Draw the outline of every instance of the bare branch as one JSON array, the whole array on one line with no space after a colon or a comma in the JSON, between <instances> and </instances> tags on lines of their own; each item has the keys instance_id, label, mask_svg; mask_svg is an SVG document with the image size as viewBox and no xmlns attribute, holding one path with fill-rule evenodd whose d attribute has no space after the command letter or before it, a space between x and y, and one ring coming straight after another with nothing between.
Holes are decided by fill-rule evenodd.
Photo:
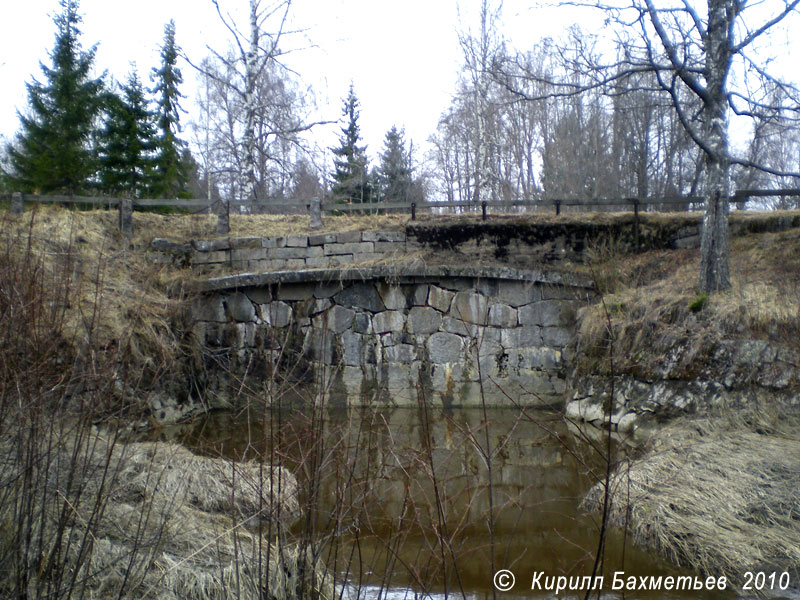
<instances>
[{"instance_id":1,"label":"bare branch","mask_svg":"<svg viewBox=\"0 0 800 600\"><path fill-rule=\"evenodd\" d=\"M742 41L731 48L732 53L738 53L760 36L783 20L796 10L800 0L793 0L788 4L787 4L784 10L773 18L768 21L745 37Z\"/></svg>"},{"instance_id":2,"label":"bare branch","mask_svg":"<svg viewBox=\"0 0 800 600\"><path fill-rule=\"evenodd\" d=\"M244 92L238 87L228 78L223 78L212 71L196 64L184 53L182 53L182 58L197 71L203 75L226 87L227 87L234 91L239 95L244 97ZM228 59L227 59L211 48L208 48L216 58L222 62L227 66L232 67L234 63Z\"/></svg>"},{"instance_id":3,"label":"bare branch","mask_svg":"<svg viewBox=\"0 0 800 600\"><path fill-rule=\"evenodd\" d=\"M229 21L222 13L221 9L219 5L218 0L211 0L214 5L221 20L223 24L228 30L232 35L236 44L239 49L240 53L244 55L245 52L241 43L240 38L240 34L233 24L232 19Z\"/></svg>"},{"instance_id":4,"label":"bare branch","mask_svg":"<svg viewBox=\"0 0 800 600\"><path fill-rule=\"evenodd\" d=\"M689 14L701 38L705 38L707 34L705 25L704 24L694 8L690 5L689 0L682 0L686 13Z\"/></svg>"},{"instance_id":5,"label":"bare branch","mask_svg":"<svg viewBox=\"0 0 800 600\"><path fill-rule=\"evenodd\" d=\"M774 169L766 166L760 163L756 163L748 160L734 157L730 158L731 163L744 167L749 168L772 175L780 177L791 177L800 179L800 171L786 171L778 169Z\"/></svg>"},{"instance_id":6,"label":"bare branch","mask_svg":"<svg viewBox=\"0 0 800 600\"><path fill-rule=\"evenodd\" d=\"M686 67L685 63L679 59L676 48L670 39L658 15L658 11L653 5L652 0L645 0L648 15L672 66L685 84L690 89L698 96L706 102L708 99L708 91L692 74Z\"/></svg>"}]
</instances>

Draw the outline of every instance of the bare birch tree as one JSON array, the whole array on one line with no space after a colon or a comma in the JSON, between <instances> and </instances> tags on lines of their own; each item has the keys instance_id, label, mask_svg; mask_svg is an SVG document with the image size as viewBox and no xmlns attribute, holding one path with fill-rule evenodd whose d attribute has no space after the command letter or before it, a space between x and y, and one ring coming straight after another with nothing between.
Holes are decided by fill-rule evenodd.
<instances>
[{"instance_id":1,"label":"bare birch tree","mask_svg":"<svg viewBox=\"0 0 800 600\"><path fill-rule=\"evenodd\" d=\"M731 163L750 163L730 156L729 111L760 118L769 101L728 87L735 64L741 68L743 77L756 76L758 80L776 80L766 72L767 58L749 54L748 49L772 28L795 13L800 0L750 3L746 0L709 0L703 5L685 0L657 8L653 0L633 0L644 53L640 58L657 73L659 84L676 100L679 88L686 88L700 101L701 109L698 120L691 119L680 102L674 101L674 106L685 128L704 153L706 160L706 203L701 241L701 269L698 288L709 293L730 287L728 232L729 197L731 193ZM774 170L766 165L752 165L767 170Z\"/></svg>"},{"instance_id":2,"label":"bare birch tree","mask_svg":"<svg viewBox=\"0 0 800 600\"><path fill-rule=\"evenodd\" d=\"M266 163L278 161L285 166L287 149L302 147L299 135L322 122L310 122L300 117L299 109L303 104L286 83L293 74L282 60L288 52L282 45L285 37L295 32L286 30L292 0L248 0L247 25L243 32L232 16L222 9L218 0L212 0L221 21L231 35L231 47L227 52L209 48L213 61L194 64L187 56L187 61L205 77L212 79L226 91L226 103L238 111L237 129L241 134L241 155L238 167L238 193L246 201L264 200L264 186L259 186L259 173L263 174ZM267 152L267 145L275 145L284 147L283 153ZM288 184L290 177L284 183Z\"/></svg>"},{"instance_id":3,"label":"bare birch tree","mask_svg":"<svg viewBox=\"0 0 800 600\"><path fill-rule=\"evenodd\" d=\"M490 121L493 108L490 96L490 87L494 85L491 75L491 68L497 53L501 51L502 45L498 35L497 24L502 7L502 1L493 9L491 0L481 0L480 11L480 32L474 36L470 30L462 31L459 36L465 62L463 71L467 81L466 89L473 95L472 102L466 104L473 109L476 126L473 144L475 155L474 191L471 199L477 203L483 200L483 191L487 188L492 200L497 198L497 177L493 175L492 157L496 150L496 141Z\"/></svg>"},{"instance_id":4,"label":"bare birch tree","mask_svg":"<svg viewBox=\"0 0 800 600\"><path fill-rule=\"evenodd\" d=\"M241 98L244 118L242 167L240 188L243 199L256 200L257 187L256 170L257 166L256 145L256 122L258 106L256 93L259 79L266 68L281 55L280 42L283 34L292 0L284 0L262 7L260 0L249 0L248 29L248 36L243 35L229 14L223 12L217 0L212 0L221 20L232 36L235 49L233 53L225 55L211 49L216 58L232 69L237 77L228 79L223 83ZM272 30L267 30L267 24L274 22Z\"/></svg>"},{"instance_id":5,"label":"bare birch tree","mask_svg":"<svg viewBox=\"0 0 800 600\"><path fill-rule=\"evenodd\" d=\"M620 59L602 65L580 56L575 61L591 79L587 86L553 80L551 89L545 97L566 97L596 90L612 91L616 81L631 74L647 72L654 74L660 90L668 96L683 128L703 154L706 202L701 243L701 269L698 288L711 293L730 287L728 232L729 197L731 193L731 165L750 167L778 176L797 176L768 164L760 164L732 155L728 123L731 113L757 121L776 118L797 123L800 94L796 88L768 71L772 57L765 54L761 42L779 26L788 26L787 19L796 17L799 0L665 0L657 5L655 0L626 0L606 2L599 0L574 0L570 5L602 10L617 40L626 48ZM519 76L511 76L506 68L496 71L498 80L527 100L538 99L525 93ZM776 107L765 93L772 86L778 86L790 100Z\"/></svg>"}]
</instances>

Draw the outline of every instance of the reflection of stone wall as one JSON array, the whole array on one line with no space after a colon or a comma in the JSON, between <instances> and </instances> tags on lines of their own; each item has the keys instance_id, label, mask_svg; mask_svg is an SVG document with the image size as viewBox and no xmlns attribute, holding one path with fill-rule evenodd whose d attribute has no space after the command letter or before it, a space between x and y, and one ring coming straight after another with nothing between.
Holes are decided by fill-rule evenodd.
<instances>
[{"instance_id":1,"label":"reflection of stone wall","mask_svg":"<svg viewBox=\"0 0 800 600\"><path fill-rule=\"evenodd\" d=\"M283 372L324 368L332 383L330 393L338 403L416 405L419 388L433 403L445 405L479 405L482 391L488 405L547 404L558 402L564 391L563 350L573 336L574 307L587 298L587 283L574 276L506 269L430 268L404 274L378 268L357 272L321 271L248 275L210 280L196 310L198 332L209 351L228 361L232 373L264 377L272 364L280 363Z\"/></svg>"}]
</instances>

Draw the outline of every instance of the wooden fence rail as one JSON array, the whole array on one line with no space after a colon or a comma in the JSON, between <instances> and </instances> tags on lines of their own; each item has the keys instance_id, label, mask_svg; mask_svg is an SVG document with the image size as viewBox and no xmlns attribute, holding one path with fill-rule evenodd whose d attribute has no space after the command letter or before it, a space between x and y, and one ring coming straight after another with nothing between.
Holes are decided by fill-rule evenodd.
<instances>
[{"instance_id":1,"label":"wooden fence rail","mask_svg":"<svg viewBox=\"0 0 800 600\"><path fill-rule=\"evenodd\" d=\"M402 210L410 213L412 206L416 206L417 210L459 208L508 208L538 208L551 207L557 211L559 207L575 206L590 207L623 206L636 207L689 204L703 204L706 198L698 196L681 197L638 198L632 197L617 198L520 200L508 202L502 201L485 201L479 204L468 201L438 202L421 202L325 203L321 206L324 212L356 212L390 210ZM82 196L26 194L21 197L27 203L74 204L103 207L117 207L120 203L120 198L99 196ZM184 199L149 198L132 200L133 206L142 208L159 207L167 207L197 210L214 209L220 201L212 201L210 205L208 199ZM729 199L734 202L741 202L749 198L764 197L800 197L800 189L783 189L777 190L755 189L753 190L739 190ZM233 201L230 207L247 207L252 206L260 210L265 209L279 210L288 208L298 210L307 209L307 204L297 203L253 202L243 202ZM7 202L12 199L13 194L4 194L0 198Z\"/></svg>"},{"instance_id":2,"label":"wooden fence rail","mask_svg":"<svg viewBox=\"0 0 800 600\"><path fill-rule=\"evenodd\" d=\"M325 203L321 205L321 212L331 214L391 211L409 212L413 221L419 211L437 211L449 209L480 209L483 219L488 218L488 208L502 208L508 210L521 210L549 208L559 215L563 207L581 207L587 209L602 207L626 207L634 213L634 233L638 241L640 211L649 209L663 210L671 206L682 205L689 209L694 205L699 208L704 205L705 198L698 196L682 197L638 198L634 197L582 199L566 198L527 200L509 202L493 201L484 201L479 204L467 201L435 202ZM192 211L218 213L221 201L210 202L206 199L126 199L98 196L41 195L16 193L0 195L0 199L10 203L12 213L22 214L25 203L40 203L73 204L102 208L120 207L120 228L127 236L132 233L130 212L135 208L168 207ZM229 208L242 208L253 207L260 212L267 211L277 214L307 212L311 204L262 202L255 203L233 201ZM736 191L728 200L741 203L750 198L779 197L800 197L800 189L744 189Z\"/></svg>"}]
</instances>

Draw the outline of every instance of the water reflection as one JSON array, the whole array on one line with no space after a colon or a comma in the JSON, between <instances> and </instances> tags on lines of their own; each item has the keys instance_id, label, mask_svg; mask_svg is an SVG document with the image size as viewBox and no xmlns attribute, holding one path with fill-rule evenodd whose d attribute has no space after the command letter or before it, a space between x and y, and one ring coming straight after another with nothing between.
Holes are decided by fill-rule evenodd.
<instances>
[{"instance_id":1,"label":"water reflection","mask_svg":"<svg viewBox=\"0 0 800 600\"><path fill-rule=\"evenodd\" d=\"M539 411L525 415L514 409L417 410L411 409L317 411L310 409L212 414L196 423L187 442L199 451L222 454L235 459L259 458L282 462L298 476L306 516L294 525L297 536L311 535L321 551L321 559L354 589L361 590L360 598L468 597L493 595L492 576L497 569L506 568L517 572L517 586L502 598L551 598L554 593L529 590L534 572L543 571L549 576L591 574L598 541L598 519L579 510L579 499L604 469L604 460L593 447L566 430L559 414ZM607 543L604 573L623 570L628 574L669 575L675 571L613 534ZM641 598L705 598L697 593L667 595L636 593Z\"/></svg>"}]
</instances>

